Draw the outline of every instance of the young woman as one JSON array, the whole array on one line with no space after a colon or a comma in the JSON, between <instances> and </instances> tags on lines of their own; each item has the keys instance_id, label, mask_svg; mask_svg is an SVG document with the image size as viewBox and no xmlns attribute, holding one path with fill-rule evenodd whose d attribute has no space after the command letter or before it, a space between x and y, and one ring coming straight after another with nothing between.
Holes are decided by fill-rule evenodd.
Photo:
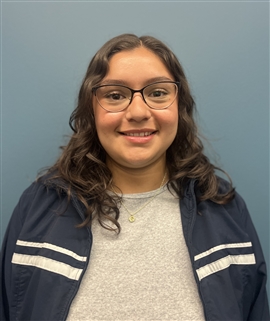
<instances>
[{"instance_id":1,"label":"young woman","mask_svg":"<svg viewBox=\"0 0 270 321\"><path fill-rule=\"evenodd\" d=\"M99 50L90 63L79 93L77 107L71 116L70 123L74 133L55 165L24 192L12 216L3 245L2 258L2 320L231 320L270 320L265 286L266 280L266 267L259 242L244 202L229 183L216 176L215 168L204 154L193 117L195 105L183 70L174 54L162 42L152 37L126 34L111 39Z\"/></svg>"}]
</instances>

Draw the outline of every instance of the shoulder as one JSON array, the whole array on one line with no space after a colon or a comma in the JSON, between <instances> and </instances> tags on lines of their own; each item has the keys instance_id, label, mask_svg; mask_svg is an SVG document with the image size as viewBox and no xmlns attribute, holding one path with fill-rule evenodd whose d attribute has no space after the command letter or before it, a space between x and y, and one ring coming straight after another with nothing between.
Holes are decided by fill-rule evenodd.
<instances>
[{"instance_id":1,"label":"shoulder","mask_svg":"<svg viewBox=\"0 0 270 321\"><path fill-rule=\"evenodd\" d=\"M252 241L252 243L258 243L257 233L256 232L249 212L245 202L241 195L235 190L233 199L225 204L218 204L210 200L201 201L197 205L197 210L195 214L194 232L196 236L196 240L204 244L205 248L210 247L211 244L217 245L225 243L228 244L248 243ZM219 187L221 192L226 192L230 187L230 183L224 180L219 178Z\"/></svg>"},{"instance_id":2,"label":"shoulder","mask_svg":"<svg viewBox=\"0 0 270 321\"><path fill-rule=\"evenodd\" d=\"M49 235L55 234L55 239L59 238L61 234L67 233L79 224L81 224L83 214L78 212L78 208L75 208L74 204L74 200L68 197L67 193L56 188L53 184L49 184L46 176L39 178L28 187L22 194L19 201L14 210L9 223L6 233L6 238L8 242L14 242L18 239L35 241L48 237L45 235Z\"/></svg>"},{"instance_id":3,"label":"shoulder","mask_svg":"<svg viewBox=\"0 0 270 321\"><path fill-rule=\"evenodd\" d=\"M245 234L246 225L251 221L244 199L234 190L234 196L230 201L222 203L222 202L217 203L209 199L205 200L200 200L200 192L198 191L198 187L195 180L191 180L186 187L185 195L180 203L183 216L187 219L187 225L192 224L192 220L194 223L194 228L199 235L204 236L208 233L212 233L222 235L227 238L229 234L234 234L239 232L240 229ZM225 194L232 189L231 183L217 176L219 192L221 194Z\"/></svg>"},{"instance_id":4,"label":"shoulder","mask_svg":"<svg viewBox=\"0 0 270 321\"><path fill-rule=\"evenodd\" d=\"M238 246L245 244L251 249L251 244L256 248L260 244L248 210L244 200L236 191L234 197L234 198L225 204L219 204L209 200L198 202L194 208L193 215L192 237L193 243L196 249L196 255L203 252L221 245L231 244L231 245L235 244ZM229 183L221 179L220 180L220 190L223 192L229 188ZM257 252L260 253L259 249Z\"/></svg>"},{"instance_id":5,"label":"shoulder","mask_svg":"<svg viewBox=\"0 0 270 321\"><path fill-rule=\"evenodd\" d=\"M249 213L244 199L243 198L238 192L239 191L234 190L234 196L230 201L225 204L221 205L227 214L231 216L234 220L240 224L245 225L247 217L249 217ZM227 181L219 177L218 178L219 186L221 193L225 193L231 188L231 184Z\"/></svg>"},{"instance_id":6,"label":"shoulder","mask_svg":"<svg viewBox=\"0 0 270 321\"><path fill-rule=\"evenodd\" d=\"M211 200L197 201L200 206L204 206L205 204L209 208L213 207L215 212L219 209L222 211L222 209L226 209L229 213L235 213L233 212L242 213L245 209L246 211L246 205L244 200L242 197L235 189L232 182L220 177L221 176L216 176L216 178L218 186L218 192L221 196L226 194L232 192L232 196L230 199L223 202L221 197L220 202L216 202ZM200 199L200 192L199 192L195 180L194 185L194 189L197 199Z\"/></svg>"},{"instance_id":7,"label":"shoulder","mask_svg":"<svg viewBox=\"0 0 270 321\"><path fill-rule=\"evenodd\" d=\"M41 221L48 218L50 216L54 216L58 213L62 213L67 209L69 201L67 194L64 189L64 184L60 189L61 186L58 181L53 179L51 174L46 174L36 179L22 194L13 212L12 216L11 221L15 220L18 224L22 226L28 221L35 222Z\"/></svg>"}]
</instances>

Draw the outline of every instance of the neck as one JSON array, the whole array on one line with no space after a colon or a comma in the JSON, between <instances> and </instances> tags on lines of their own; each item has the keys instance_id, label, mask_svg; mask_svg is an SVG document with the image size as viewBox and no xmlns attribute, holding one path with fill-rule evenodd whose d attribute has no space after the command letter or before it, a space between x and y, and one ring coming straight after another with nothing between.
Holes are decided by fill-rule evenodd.
<instances>
[{"instance_id":1,"label":"neck","mask_svg":"<svg viewBox=\"0 0 270 321\"><path fill-rule=\"evenodd\" d=\"M156 166L151 166L151 168L128 168L111 164L110 162L107 162L107 165L110 169L112 173L113 177L113 185L116 192L120 191L124 194L142 193L157 189L166 183L167 179L166 164L156 164Z\"/></svg>"}]
</instances>

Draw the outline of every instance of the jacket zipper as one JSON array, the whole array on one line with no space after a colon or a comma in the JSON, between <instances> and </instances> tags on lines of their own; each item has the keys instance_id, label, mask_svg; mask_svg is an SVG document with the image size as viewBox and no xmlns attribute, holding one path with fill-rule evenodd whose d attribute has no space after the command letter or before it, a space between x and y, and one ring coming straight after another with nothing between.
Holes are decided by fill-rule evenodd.
<instances>
[{"instance_id":1,"label":"jacket zipper","mask_svg":"<svg viewBox=\"0 0 270 321\"><path fill-rule=\"evenodd\" d=\"M194 264L194 256L192 252L192 239L193 229L195 224L197 212L197 205L196 198L194 190L195 186L195 182L196 181L192 180L188 189L191 193L191 197L188 201L192 200L192 209L190 210L191 216L191 221L189 225L188 226L188 232L187 236L188 244L188 249L192 265L193 272L196 282L200 298L202 302L204 309L205 321L210 321L211 320L209 316L207 315L206 310L206 305L204 301L202 293L201 294L200 284Z\"/></svg>"},{"instance_id":2,"label":"jacket zipper","mask_svg":"<svg viewBox=\"0 0 270 321\"><path fill-rule=\"evenodd\" d=\"M64 315L63 316L63 320L66 320L68 316L70 309L72 303L79 289L81 282L89 264L91 251L93 238L91 230L88 226L87 229L87 230L90 237L89 239L91 243L90 244L89 249L87 255L87 260L85 266L81 275L81 277L76 286L76 292L75 290L67 305L67 307ZM72 202L77 212L82 220L84 220L84 215L81 208L80 204L79 204L77 199L72 197Z\"/></svg>"}]
</instances>

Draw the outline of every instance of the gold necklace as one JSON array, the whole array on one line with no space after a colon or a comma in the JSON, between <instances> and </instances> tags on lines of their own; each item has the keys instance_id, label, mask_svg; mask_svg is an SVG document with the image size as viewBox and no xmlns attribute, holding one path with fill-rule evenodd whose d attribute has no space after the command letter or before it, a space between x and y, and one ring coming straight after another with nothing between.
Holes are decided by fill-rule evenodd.
<instances>
[{"instance_id":1,"label":"gold necklace","mask_svg":"<svg viewBox=\"0 0 270 321\"><path fill-rule=\"evenodd\" d=\"M123 206L128 213L129 215L129 222L133 223L135 220L135 215L144 208L151 202L154 200L158 193L161 189L164 183L166 175L166 170L160 186L155 193L150 199L150 200L146 202L146 203L133 213L126 207L122 200L121 201L121 205L123 205Z\"/></svg>"}]
</instances>

